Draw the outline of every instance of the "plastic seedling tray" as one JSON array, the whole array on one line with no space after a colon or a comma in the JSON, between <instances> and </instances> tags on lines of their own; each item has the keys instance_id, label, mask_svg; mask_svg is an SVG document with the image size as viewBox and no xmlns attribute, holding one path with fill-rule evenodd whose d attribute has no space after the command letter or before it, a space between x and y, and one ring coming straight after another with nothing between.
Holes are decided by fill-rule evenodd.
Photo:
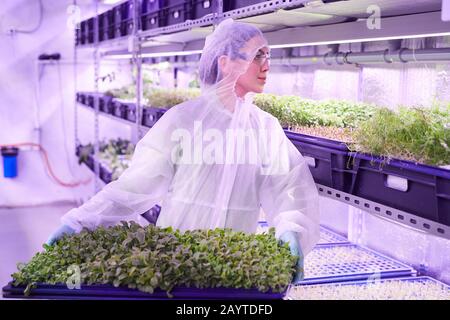
<instances>
[{"instance_id":1,"label":"plastic seedling tray","mask_svg":"<svg viewBox=\"0 0 450 320\"><path fill-rule=\"evenodd\" d=\"M3 298L10 298L50 299L83 299L92 300L125 299L132 299L136 300L141 299L149 300L178 299L186 299L193 300L200 299L204 300L227 299L270 299L268 300L282 299L287 292L277 293L271 291L264 293L254 289L218 288L207 288L203 289L179 287L175 288L171 291L173 298L169 298L164 290L157 290L152 294L146 293L135 289L131 289L123 287L115 287L111 285L82 285L80 289L70 289L64 284L54 285L38 284L36 288L32 289L29 296L24 296L24 286L14 287L11 282L3 288Z\"/></svg>"},{"instance_id":2,"label":"plastic seedling tray","mask_svg":"<svg viewBox=\"0 0 450 320\"><path fill-rule=\"evenodd\" d=\"M322 226L320 228L320 239L317 245L321 246L321 245L342 244L347 244L350 242L346 238Z\"/></svg>"},{"instance_id":3,"label":"plastic seedling tray","mask_svg":"<svg viewBox=\"0 0 450 320\"><path fill-rule=\"evenodd\" d=\"M316 284L347 281L362 280L373 278L385 278L409 276L416 275L416 271L407 265L369 249L352 244L343 244L339 245L326 245L318 246L308 254L305 260L305 278L300 284Z\"/></svg>"},{"instance_id":4,"label":"plastic seedling tray","mask_svg":"<svg viewBox=\"0 0 450 320\"><path fill-rule=\"evenodd\" d=\"M384 279L372 279L368 281L354 281L338 283L315 285L306 285L292 287L287 295L287 299L307 299L320 300L324 299L329 300L334 299L341 300L366 299L373 300L377 299L388 300L407 300L450 299L450 286L446 284L429 277L424 277L411 277Z\"/></svg>"}]
</instances>

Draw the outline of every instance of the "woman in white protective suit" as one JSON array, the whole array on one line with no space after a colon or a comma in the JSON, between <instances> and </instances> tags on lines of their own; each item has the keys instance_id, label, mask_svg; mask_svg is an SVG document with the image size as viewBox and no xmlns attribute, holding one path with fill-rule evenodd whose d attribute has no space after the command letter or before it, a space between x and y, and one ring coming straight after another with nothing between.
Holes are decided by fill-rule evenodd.
<instances>
[{"instance_id":1,"label":"woman in white protective suit","mask_svg":"<svg viewBox=\"0 0 450 320\"><path fill-rule=\"evenodd\" d=\"M261 206L266 215L269 226L276 227L276 236L289 244L293 254L303 256L309 253L319 238L319 214L318 193L307 164L301 154L288 139L276 118L260 109L252 103L252 95L263 91L269 66L269 50L268 45L260 30L252 26L227 19L220 23L212 34L207 37L200 61L199 70L202 87L202 96L180 104L168 110L164 115L137 144L131 164L116 181L110 183L83 205L70 211L62 217L62 226L51 235L47 243L52 244L65 233L79 232L84 228L93 229L101 225L106 226L137 217L159 203L162 208L156 224L161 227L172 227L179 230L228 228L251 233L256 231ZM301 279L303 272L298 272L296 281Z\"/></svg>"}]
</instances>

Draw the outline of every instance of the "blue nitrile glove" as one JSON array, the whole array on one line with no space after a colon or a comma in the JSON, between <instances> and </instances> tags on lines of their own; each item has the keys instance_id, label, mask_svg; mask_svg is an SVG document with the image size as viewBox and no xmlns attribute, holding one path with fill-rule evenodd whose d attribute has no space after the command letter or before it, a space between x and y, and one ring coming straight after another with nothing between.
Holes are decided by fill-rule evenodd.
<instances>
[{"instance_id":1,"label":"blue nitrile glove","mask_svg":"<svg viewBox=\"0 0 450 320\"><path fill-rule=\"evenodd\" d=\"M61 238L64 234L69 234L67 235L74 234L76 231L70 227L66 225L61 225L56 231L51 234L46 243L48 245L52 245Z\"/></svg>"},{"instance_id":2,"label":"blue nitrile glove","mask_svg":"<svg viewBox=\"0 0 450 320\"><path fill-rule=\"evenodd\" d=\"M299 257L296 267L296 272L292 283L295 284L303 280L304 278L304 258L298 239L296 232L288 231L286 231L281 235L279 239L284 243L288 243L290 248L291 254Z\"/></svg>"}]
</instances>

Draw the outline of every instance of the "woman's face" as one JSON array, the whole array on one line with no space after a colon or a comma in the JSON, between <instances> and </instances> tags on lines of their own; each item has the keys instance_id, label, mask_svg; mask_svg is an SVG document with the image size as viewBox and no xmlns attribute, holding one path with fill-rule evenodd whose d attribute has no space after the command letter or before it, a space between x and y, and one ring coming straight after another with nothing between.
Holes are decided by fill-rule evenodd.
<instances>
[{"instance_id":1,"label":"woman's face","mask_svg":"<svg viewBox=\"0 0 450 320\"><path fill-rule=\"evenodd\" d=\"M266 82L267 74L269 70L269 48L265 46L259 49L255 57L248 67L247 71L238 78L235 88L237 96L243 97L249 92L262 93Z\"/></svg>"}]
</instances>

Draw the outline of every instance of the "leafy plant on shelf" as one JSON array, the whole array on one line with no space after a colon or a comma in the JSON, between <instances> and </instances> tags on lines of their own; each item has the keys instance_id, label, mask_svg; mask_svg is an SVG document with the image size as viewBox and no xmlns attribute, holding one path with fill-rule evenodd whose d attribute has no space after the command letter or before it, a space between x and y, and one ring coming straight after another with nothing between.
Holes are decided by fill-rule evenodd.
<instances>
[{"instance_id":1,"label":"leafy plant on shelf","mask_svg":"<svg viewBox=\"0 0 450 320\"><path fill-rule=\"evenodd\" d=\"M276 117L284 127L292 128L293 127L312 127L319 126L341 128L356 128L360 122L369 119L375 111L375 107L370 105L335 100L321 101L316 101L295 96L278 96L271 94L259 94L255 96L254 102L257 106Z\"/></svg>"},{"instance_id":2,"label":"leafy plant on shelf","mask_svg":"<svg viewBox=\"0 0 450 320\"><path fill-rule=\"evenodd\" d=\"M78 153L79 151L78 158L78 163L81 164L87 161L89 156L92 156L94 153L94 146L90 143L87 145L81 146L78 146Z\"/></svg>"},{"instance_id":3,"label":"leafy plant on shelf","mask_svg":"<svg viewBox=\"0 0 450 320\"><path fill-rule=\"evenodd\" d=\"M430 108L414 108L400 107L397 113L386 108L369 105L336 100L320 101L315 101L293 96L278 96L270 94L257 94L255 98L255 105L277 117L282 125L290 130L315 136L337 140L347 143L349 150L379 155L387 159L396 158L433 165L450 165L450 105L444 106L435 105Z\"/></svg>"},{"instance_id":4,"label":"leafy plant on shelf","mask_svg":"<svg viewBox=\"0 0 450 320\"><path fill-rule=\"evenodd\" d=\"M45 251L37 253L28 264L18 266L20 270L12 275L15 286L26 286L26 295L38 283L54 284L65 283L69 276L67 271L70 266L77 265L81 270L81 284L107 284L137 289L152 294L157 288L167 292L169 296L173 288L178 287L213 288L218 287L256 289L262 292L272 291L279 292L286 290L294 274L297 257L291 255L287 244L281 244L275 237L273 228L266 234L248 234L227 229L199 230L182 232L168 228L161 228L151 225L143 227L135 223L122 222L121 225L108 228L101 227L93 231L84 230L78 234L65 236L53 246L44 245Z\"/></svg>"},{"instance_id":5,"label":"leafy plant on shelf","mask_svg":"<svg viewBox=\"0 0 450 320\"><path fill-rule=\"evenodd\" d=\"M192 88L190 89L172 89L158 88L154 88L146 93L145 92L145 97L149 106L152 107L160 107L169 108L188 100L198 97L200 94L200 90Z\"/></svg>"},{"instance_id":6,"label":"leafy plant on shelf","mask_svg":"<svg viewBox=\"0 0 450 320\"><path fill-rule=\"evenodd\" d=\"M105 96L106 95L124 100L129 100L134 101L136 97L136 87L133 83L133 85L124 86L124 87L117 89L112 89L105 92Z\"/></svg>"},{"instance_id":7,"label":"leafy plant on shelf","mask_svg":"<svg viewBox=\"0 0 450 320\"><path fill-rule=\"evenodd\" d=\"M128 140L119 138L109 140L109 143L103 143L100 149L99 159L105 166L111 170L112 176L112 180L116 180L129 165L133 154L135 146Z\"/></svg>"},{"instance_id":8,"label":"leafy plant on shelf","mask_svg":"<svg viewBox=\"0 0 450 320\"><path fill-rule=\"evenodd\" d=\"M378 109L371 119L361 123L358 129L354 133L354 143L349 146L354 151L382 155L388 158L398 158L433 165L450 165L450 104L444 107L436 106L429 108L414 108L400 107L398 111L394 111L384 108Z\"/></svg>"}]
</instances>

